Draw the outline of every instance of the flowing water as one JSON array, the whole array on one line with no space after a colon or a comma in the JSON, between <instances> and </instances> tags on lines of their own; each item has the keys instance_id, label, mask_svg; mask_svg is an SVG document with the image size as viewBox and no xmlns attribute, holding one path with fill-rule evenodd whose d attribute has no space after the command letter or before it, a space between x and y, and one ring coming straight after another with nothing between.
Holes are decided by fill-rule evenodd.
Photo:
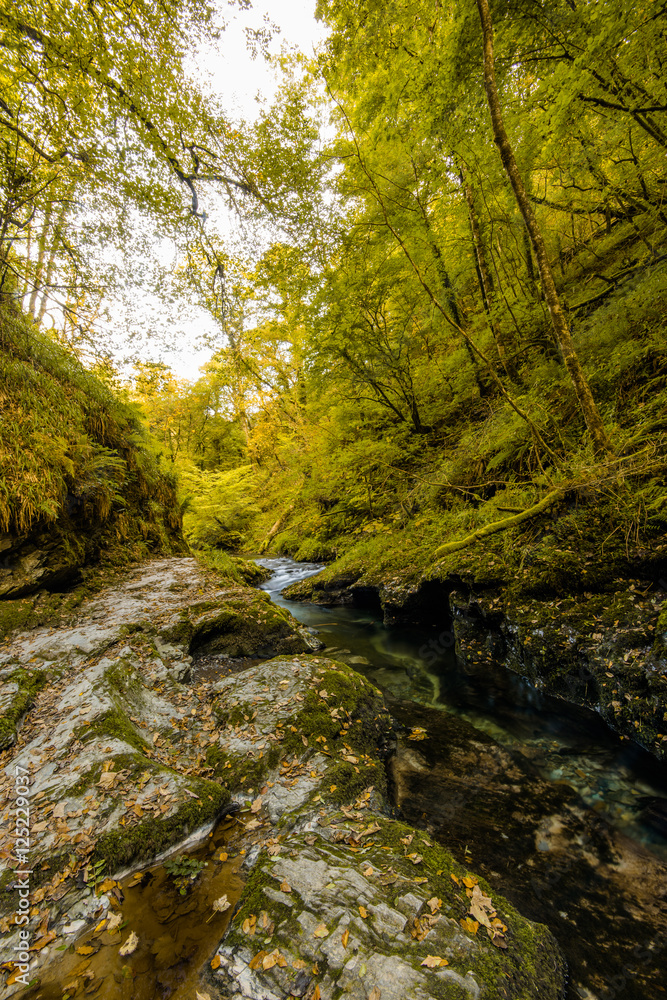
<instances>
[{"instance_id":1,"label":"flowing water","mask_svg":"<svg viewBox=\"0 0 667 1000\"><path fill-rule=\"evenodd\" d=\"M571 967L568 997L607 1000L647 1000L667 995L667 835L667 769L636 745L615 735L596 714L539 692L528 682L498 665L468 667L454 655L448 631L384 625L377 612L347 606L323 607L289 601L280 595L283 588L320 570L323 566L281 558L255 560L274 573L262 586L278 604L316 632L328 654L352 665L384 691L393 715L406 727L391 767L395 800L406 820L425 827L479 871L529 917L547 923L555 933Z\"/></svg>"}]
</instances>

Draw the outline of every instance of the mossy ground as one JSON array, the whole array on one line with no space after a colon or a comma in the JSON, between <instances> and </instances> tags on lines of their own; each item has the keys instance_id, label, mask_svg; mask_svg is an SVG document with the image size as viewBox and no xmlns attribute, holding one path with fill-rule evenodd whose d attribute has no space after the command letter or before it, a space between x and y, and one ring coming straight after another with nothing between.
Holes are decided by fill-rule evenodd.
<instances>
[{"instance_id":1,"label":"mossy ground","mask_svg":"<svg viewBox=\"0 0 667 1000\"><path fill-rule=\"evenodd\" d=\"M160 467L150 448L139 414L77 360L75 355L55 342L4 300L0 314L0 381L3 387L3 418L0 430L0 531L9 535L12 544L4 549L3 592L22 596L44 586L52 576L56 590L83 566L96 564L121 565L153 553L185 551L174 477ZM42 567L37 576L18 568L16 581L11 574L31 545L40 550ZM5 626L31 619L26 605L5 619Z\"/></svg>"},{"instance_id":2,"label":"mossy ground","mask_svg":"<svg viewBox=\"0 0 667 1000\"><path fill-rule=\"evenodd\" d=\"M5 677L5 681L10 684L18 684L18 691L13 695L11 703L0 715L0 749L5 749L15 741L17 725L32 705L36 694L47 682L47 672L40 670L27 670L23 668L19 668Z\"/></svg>"}]
</instances>

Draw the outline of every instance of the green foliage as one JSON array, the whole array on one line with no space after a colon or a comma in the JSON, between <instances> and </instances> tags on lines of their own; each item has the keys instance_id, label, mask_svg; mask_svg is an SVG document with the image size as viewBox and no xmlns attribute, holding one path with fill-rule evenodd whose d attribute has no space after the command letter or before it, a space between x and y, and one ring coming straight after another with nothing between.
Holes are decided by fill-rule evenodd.
<instances>
[{"instance_id":1,"label":"green foliage","mask_svg":"<svg viewBox=\"0 0 667 1000\"><path fill-rule=\"evenodd\" d=\"M170 876L174 885L179 891L180 895L186 895L189 887L194 883L203 870L207 865L207 863L185 855L178 855L180 856L164 861L164 868Z\"/></svg>"},{"instance_id":2,"label":"green foliage","mask_svg":"<svg viewBox=\"0 0 667 1000\"><path fill-rule=\"evenodd\" d=\"M250 465L226 471L205 473L193 469L183 473L182 482L185 489L189 491L191 498L184 520L185 535L194 548L208 547L235 551L245 544L247 530L259 512L259 508L253 496L254 474Z\"/></svg>"},{"instance_id":3,"label":"green foliage","mask_svg":"<svg viewBox=\"0 0 667 1000\"><path fill-rule=\"evenodd\" d=\"M64 543L83 558L86 532L95 532L110 557L125 545L128 552L168 550L179 545L180 517L177 507L174 478L162 472L146 449L147 442L135 411L116 397L98 378L84 368L75 356L38 330L6 304L0 311L0 373L3 418L0 424L0 529L23 538L51 523L63 535Z\"/></svg>"}]
</instances>

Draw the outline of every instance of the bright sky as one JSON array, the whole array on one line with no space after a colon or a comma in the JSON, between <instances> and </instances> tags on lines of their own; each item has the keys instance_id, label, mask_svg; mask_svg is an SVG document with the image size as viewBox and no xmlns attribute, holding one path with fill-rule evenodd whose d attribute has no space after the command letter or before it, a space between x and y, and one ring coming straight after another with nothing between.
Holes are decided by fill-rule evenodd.
<instances>
[{"instance_id":1,"label":"bright sky","mask_svg":"<svg viewBox=\"0 0 667 1000\"><path fill-rule=\"evenodd\" d=\"M315 0L256 0L251 11L240 11L232 14L233 8L229 8L229 24L221 38L220 46L223 56L208 60L202 71L209 77L211 84L222 97L224 106L234 115L247 120L256 117L260 107L257 98L269 101L277 89L277 77L270 65L259 55L253 60L247 48L244 30L246 26L257 28L261 27L265 17L281 29L271 44L271 54L278 54L284 46L295 47L309 55L320 40L324 38L325 32L314 16ZM179 352L163 352L160 359L174 369L179 377L193 380L198 377L199 369L210 357L210 350L196 350L194 343L204 327L209 325L207 316L202 312L201 320L181 322L186 334L184 348Z\"/></svg>"}]
</instances>

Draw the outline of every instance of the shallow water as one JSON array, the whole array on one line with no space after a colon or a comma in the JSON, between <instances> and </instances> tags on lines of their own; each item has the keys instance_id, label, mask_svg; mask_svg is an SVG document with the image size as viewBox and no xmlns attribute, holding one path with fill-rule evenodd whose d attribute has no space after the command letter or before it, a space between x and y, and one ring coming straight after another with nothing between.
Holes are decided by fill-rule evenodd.
<instances>
[{"instance_id":1,"label":"shallow water","mask_svg":"<svg viewBox=\"0 0 667 1000\"><path fill-rule=\"evenodd\" d=\"M20 994L28 1000L60 1000L65 996L95 995L96 1000L194 1000L201 967L214 952L228 924L243 887L240 872L246 850L242 847L243 827L233 816L222 820L206 839L189 849L176 852L206 864L197 879L188 881L183 894L161 862L124 878L106 891L112 905L105 915L118 914L122 921L110 934L101 906L99 921L68 947L54 948L49 965L40 975L39 986ZM124 959L119 951L133 932L137 937L137 947ZM225 912L214 912L213 902L226 895L230 905Z\"/></svg>"},{"instance_id":2,"label":"shallow water","mask_svg":"<svg viewBox=\"0 0 667 1000\"><path fill-rule=\"evenodd\" d=\"M616 736L596 714L547 695L499 665L470 668L456 658L445 623L442 630L384 625L377 613L347 606L330 608L288 601L279 594L283 588L322 569L285 558L255 560L275 572L262 586L274 600L315 631L326 647L325 653L349 663L385 691L392 713L405 727L390 772L395 800L406 820L427 829L514 903L526 916L550 925L572 969L567 995L570 1000L648 1000L667 995L667 841L667 769L639 747Z\"/></svg>"}]
</instances>

